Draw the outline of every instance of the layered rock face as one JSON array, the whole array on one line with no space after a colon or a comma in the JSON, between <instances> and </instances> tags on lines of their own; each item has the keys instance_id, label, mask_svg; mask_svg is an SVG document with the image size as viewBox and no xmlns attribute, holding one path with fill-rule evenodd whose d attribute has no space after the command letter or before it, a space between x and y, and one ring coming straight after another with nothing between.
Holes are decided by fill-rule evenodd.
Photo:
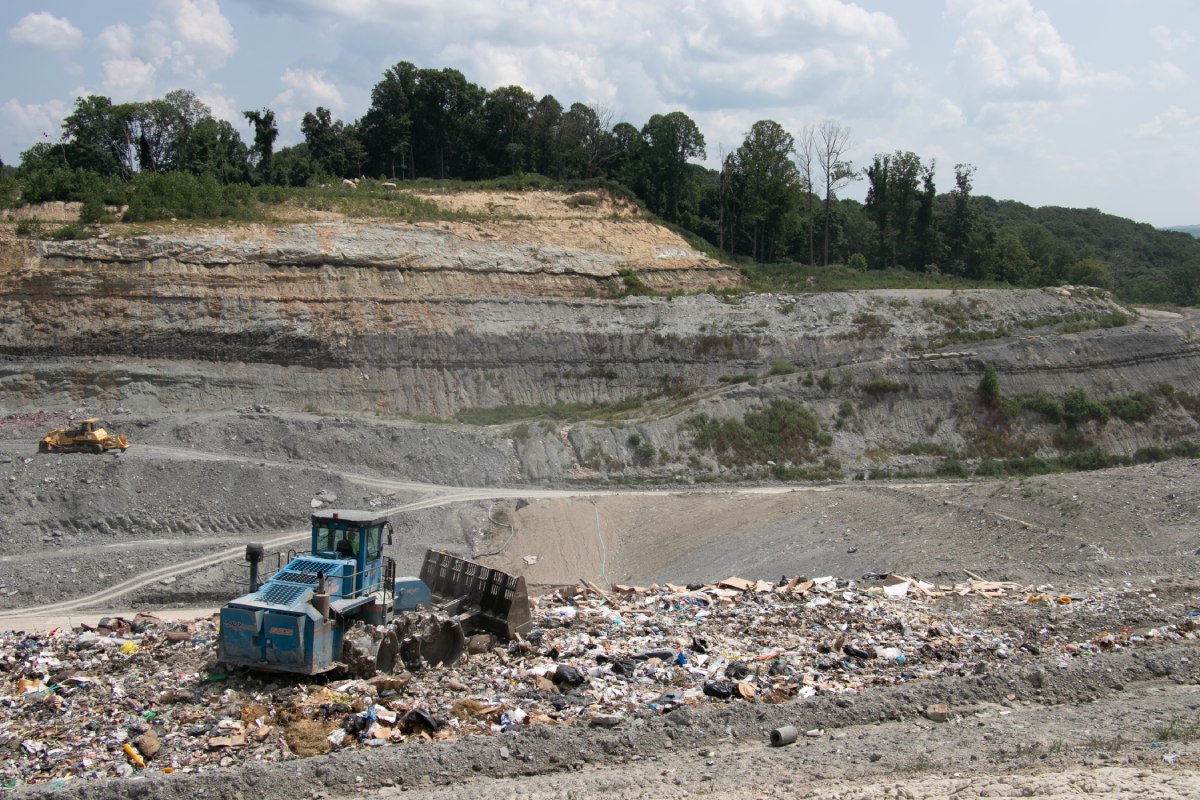
<instances>
[{"instance_id":1,"label":"layered rock face","mask_svg":"<svg viewBox=\"0 0 1200 800\"><path fill-rule=\"evenodd\" d=\"M887 357L909 358L913 344L931 344L946 333L947 314L978 330L1036 320L1111 313L1115 306L1105 297L1073 297L1042 291L890 296L886 293L842 293L796 297L749 296L730 301L707 295L602 299L628 269L643 282L693 291L739 282L737 273L676 243L661 246L651 260L645 234L621 254L468 237L434 226L329 223L43 244L8 265L1 284L0 352L7 358L0 390L9 405L75 405L91 401L155 408L218 408L260 403L292 407L448 415L467 407L606 402L720 385L722 377L764 373L779 359L799 369L818 369Z\"/></svg>"},{"instance_id":2,"label":"layered rock face","mask_svg":"<svg viewBox=\"0 0 1200 800\"><path fill-rule=\"evenodd\" d=\"M489 372L528 361L591 363L607 345L560 340L561 301L542 303L539 298L575 298L601 319L613 303L585 298L620 296L630 283L659 292L691 292L739 286L740 274L691 248L677 235L627 214L601 218L604 208L579 207L559 217L534 220L456 221L413 224L336 222L173 231L169 233L37 245L10 241L0 257L0 353L26 369L10 371L4 393L75 403L87 397L136 401L133 396L152 387L158 403L235 405L259 396L298 407L311 405L438 413L481 401L518 402L530 395L506 390ZM125 358L126 367L100 369L97 362ZM64 376L47 362L71 358Z\"/></svg>"},{"instance_id":3,"label":"layered rock face","mask_svg":"<svg viewBox=\"0 0 1200 800\"><path fill-rule=\"evenodd\" d=\"M1192 317L1145 319L1096 290L935 291L899 290L783 296L748 294L727 297L704 290L741 286L740 273L692 249L675 234L631 216L588 208L552 218L400 223L330 221L271 226L182 229L71 242L6 241L0 249L0 404L10 410L90 408L153 412L235 409L259 404L285 410L449 417L464 409L630 403L642 408L638 430L661 454L687 450L680 422L692 412L735 418L780 396L813 408L825 430L838 430L833 451L848 464L872 451L936 439L954 450L971 435L955 418L973 399L985 364L998 369L1006 393L1059 397L1074 387L1100 398L1166 386L1200 395L1200 351ZM528 478L570 474L594 452L625 458L629 433L620 426L578 426L526 444ZM1195 421L1181 416L1150 436L1124 429L1119 449L1190 433ZM644 286L661 292L655 296L620 296Z\"/></svg>"}]
</instances>

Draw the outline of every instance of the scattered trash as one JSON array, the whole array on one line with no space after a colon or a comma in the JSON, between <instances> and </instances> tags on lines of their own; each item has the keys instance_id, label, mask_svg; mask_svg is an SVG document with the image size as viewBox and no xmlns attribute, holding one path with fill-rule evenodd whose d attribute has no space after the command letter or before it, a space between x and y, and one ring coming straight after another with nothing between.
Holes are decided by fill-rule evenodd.
<instances>
[{"instance_id":1,"label":"scattered trash","mask_svg":"<svg viewBox=\"0 0 1200 800\"><path fill-rule=\"evenodd\" d=\"M770 732L770 741L772 746L783 746L794 743L797 739L798 735L798 730L793 726L787 726L775 729Z\"/></svg>"},{"instance_id":2,"label":"scattered trash","mask_svg":"<svg viewBox=\"0 0 1200 800\"><path fill-rule=\"evenodd\" d=\"M951 713L950 708L947 703L938 703L926 707L924 711L924 716L931 721L941 723L948 721Z\"/></svg>"},{"instance_id":3,"label":"scattered trash","mask_svg":"<svg viewBox=\"0 0 1200 800\"><path fill-rule=\"evenodd\" d=\"M539 598L530 635L501 647L483 636L455 668L378 675L368 680L335 680L212 671L217 629L210 618L179 625L147 614L42 634L0 633L0 748L0 786L153 773L207 771L244 763L307 757L344 749L401 745L406 742L500 735L513 729L540 725L621 728L644 714L686 714L687 709L707 705L792 702L949 675L970 675L981 663L1047 656L1072 658L1149 641L1200 637L1200 614L1144 632L1091 628L1077 641L1059 632L1040 632L1033 641L1026 627L1006 625L1006 606L1027 615L1067 616L1105 608L1102 592L1081 597L980 579L955 586L935 586L910 576L874 575L861 583L833 578L784 577L777 583L729 578L713 584L596 587L587 583ZM775 747L825 733L782 727L770 733ZM926 719L941 722L953 718L949 705L935 704L922 709ZM979 620L981 606L997 625L969 628L961 619Z\"/></svg>"},{"instance_id":4,"label":"scattered trash","mask_svg":"<svg viewBox=\"0 0 1200 800\"><path fill-rule=\"evenodd\" d=\"M125 743L121 746L123 750L128 757L130 761L140 768L145 768L146 764L142 757L136 752L132 745Z\"/></svg>"}]
</instances>

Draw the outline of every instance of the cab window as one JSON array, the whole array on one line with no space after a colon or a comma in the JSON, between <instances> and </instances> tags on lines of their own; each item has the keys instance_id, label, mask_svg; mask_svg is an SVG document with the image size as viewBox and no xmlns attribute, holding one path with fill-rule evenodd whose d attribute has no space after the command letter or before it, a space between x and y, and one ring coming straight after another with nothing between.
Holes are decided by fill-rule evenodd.
<instances>
[{"instance_id":1,"label":"cab window","mask_svg":"<svg viewBox=\"0 0 1200 800\"><path fill-rule=\"evenodd\" d=\"M322 551L334 551L336 548L336 544L338 536L338 530L327 525L320 525L317 529L316 544L314 550L319 552Z\"/></svg>"},{"instance_id":2,"label":"cab window","mask_svg":"<svg viewBox=\"0 0 1200 800\"><path fill-rule=\"evenodd\" d=\"M376 525L368 528L367 543L367 552L369 561L374 561L380 558L381 550L383 525Z\"/></svg>"}]
</instances>

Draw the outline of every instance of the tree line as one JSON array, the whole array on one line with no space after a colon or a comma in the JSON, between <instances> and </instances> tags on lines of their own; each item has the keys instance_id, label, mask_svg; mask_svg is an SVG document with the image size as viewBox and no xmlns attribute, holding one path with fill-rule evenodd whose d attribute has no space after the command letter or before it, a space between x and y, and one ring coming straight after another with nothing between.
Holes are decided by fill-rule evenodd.
<instances>
[{"instance_id":1,"label":"tree line","mask_svg":"<svg viewBox=\"0 0 1200 800\"><path fill-rule=\"evenodd\" d=\"M98 95L78 98L58 141L41 141L23 153L16 174L23 201L84 200L86 205L129 204L131 218L184 215L154 197L170 188L210 212L237 201L237 186L299 187L364 176L393 181L429 179L470 181L536 174L554 181L610 181L624 186L658 217L702 237L732 258L811 265L848 264L860 269L931 272L1024 286L1077 282L1116 288L1133 300L1200 302L1200 249L1183 243L1130 246L1150 236L1143 229L1115 240L1083 236L1059 219L1039 220L1044 208L1016 215L1003 203L973 195L974 166L955 164L953 187L939 195L935 181L935 164L908 150L877 154L862 167L848 160L852 131L834 120L804 126L793 134L772 119L755 122L734 152L720 154L716 169L696 162L708 158L704 135L682 110L652 115L642 126L614 121L605 108L576 102L566 107L550 94L539 98L518 85L486 90L453 69L429 69L403 61L388 69L371 91L370 106L359 119L347 123L320 106L302 116L303 143L275 150L279 129L272 109L248 110L242 113L247 140L233 124L219 119L191 92L178 90L152 101L119 104ZM866 181L865 203L842 198L838 194L854 181Z\"/></svg>"}]
</instances>

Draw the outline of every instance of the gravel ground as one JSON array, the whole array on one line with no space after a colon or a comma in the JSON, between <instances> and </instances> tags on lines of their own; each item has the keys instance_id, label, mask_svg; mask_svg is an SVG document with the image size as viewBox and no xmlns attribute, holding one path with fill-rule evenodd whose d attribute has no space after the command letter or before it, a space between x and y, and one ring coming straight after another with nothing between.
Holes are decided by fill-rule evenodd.
<instances>
[{"instance_id":1,"label":"gravel ground","mask_svg":"<svg viewBox=\"0 0 1200 800\"><path fill-rule=\"evenodd\" d=\"M199 601L217 605L240 590L242 542L300 535L313 500L390 509L457 496L463 501L399 513L397 556L412 569L426 543L477 553L501 550L494 562L511 569L517 561L540 586L709 580L831 574L870 587L863 574L892 570L948 585L967 579L964 568L993 580L1015 581L1048 599L1072 593L1073 603L946 597L928 613L968 630L989 632L1007 647L961 659L970 669L780 703L699 701L668 713L641 709L611 729L584 724L535 725L494 735L354 750L272 764L237 761L195 774L146 774L124 781L76 781L13 789L14 796L235 798L393 796L417 790L434 797L688 796L715 792L729 797L1008 796L1194 796L1198 652L1191 638L1145 638L1149 631L1186 623L1196 607L1196 463L1187 461L1041 479L954 484L826 485L772 494L769 487L721 488L714 493L649 490L571 498L538 487L471 495L452 466L476 440L426 433L420 447L407 446L444 485L414 483L402 465L390 475L386 465L398 429L372 420L340 420L335 436L357 443L360 464L337 463L338 442L293 456L268 433L292 420L284 415L206 415L201 436L195 420L121 418L112 428L133 434L136 446L123 456L38 456L30 444L47 420L10 419L0 430L6 555L0 558L5 612L105 590L116 581L205 554L235 553L225 564L160 578L119 598L127 608L155 609ZM768 731L786 724L821 732L784 749L768 747ZM927 707L944 701L951 709L946 724L922 716ZM203 674L203 647L190 671ZM303 426L321 421L296 414Z\"/></svg>"}]
</instances>

